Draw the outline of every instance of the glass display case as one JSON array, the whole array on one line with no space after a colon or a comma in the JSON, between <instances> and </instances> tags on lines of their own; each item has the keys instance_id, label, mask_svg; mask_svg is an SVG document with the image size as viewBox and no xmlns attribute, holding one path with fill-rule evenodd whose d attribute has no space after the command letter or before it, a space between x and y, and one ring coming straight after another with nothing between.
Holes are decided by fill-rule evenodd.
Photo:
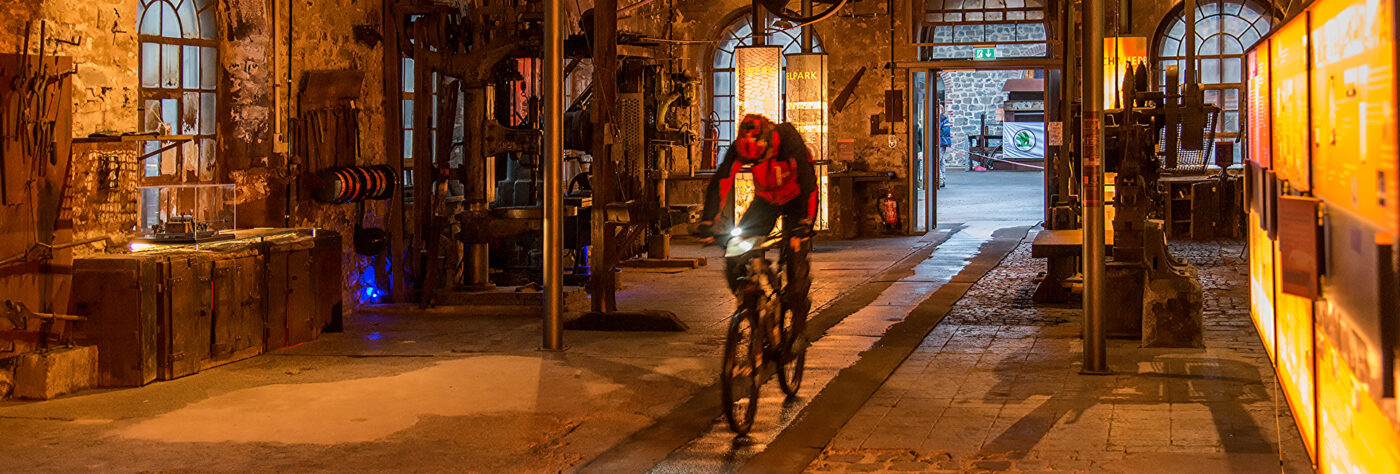
<instances>
[{"instance_id":1,"label":"glass display case","mask_svg":"<svg viewBox=\"0 0 1400 474\"><path fill-rule=\"evenodd\" d=\"M146 186L139 188L137 240L154 243L186 243L227 239L233 234L220 232L234 229L236 220L235 184L189 184L185 185Z\"/></svg>"}]
</instances>

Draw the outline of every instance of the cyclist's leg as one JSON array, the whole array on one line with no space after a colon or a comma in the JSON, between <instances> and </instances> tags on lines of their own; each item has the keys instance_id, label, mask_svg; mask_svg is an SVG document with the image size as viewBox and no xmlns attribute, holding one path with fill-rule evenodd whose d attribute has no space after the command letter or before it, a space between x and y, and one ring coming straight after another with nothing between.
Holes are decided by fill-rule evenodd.
<instances>
[{"instance_id":1,"label":"cyclist's leg","mask_svg":"<svg viewBox=\"0 0 1400 474\"><path fill-rule=\"evenodd\" d=\"M744 235L765 235L771 231L775 224L781 210L765 200L756 198L752 202L737 225L737 228L741 229ZM732 291L738 291L738 278L744 274L743 268L748 262L739 261L740 259L726 258L726 277Z\"/></svg>"},{"instance_id":2,"label":"cyclist's leg","mask_svg":"<svg viewBox=\"0 0 1400 474\"><path fill-rule=\"evenodd\" d=\"M809 254L811 247L811 238L804 240L795 252L791 245L783 245L782 250L786 259L786 272L787 284L784 297L787 307L793 311L794 318L793 325L794 329L800 331L805 330L805 323L810 307L809 291L811 287ZM790 231L797 226L798 222L806 217L801 206L794 202L787 205L782 209L785 231Z\"/></svg>"}]
</instances>

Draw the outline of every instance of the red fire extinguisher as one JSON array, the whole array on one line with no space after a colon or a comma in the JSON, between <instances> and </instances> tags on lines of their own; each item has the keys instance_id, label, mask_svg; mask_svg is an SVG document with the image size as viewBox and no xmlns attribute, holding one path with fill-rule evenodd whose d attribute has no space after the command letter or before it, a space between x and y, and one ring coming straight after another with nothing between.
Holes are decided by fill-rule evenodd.
<instances>
[{"instance_id":1,"label":"red fire extinguisher","mask_svg":"<svg viewBox=\"0 0 1400 474\"><path fill-rule=\"evenodd\" d=\"M704 137L702 141L702 149L700 169L714 169L717 165L718 159L718 150L719 132L713 119L704 119Z\"/></svg>"},{"instance_id":2,"label":"red fire extinguisher","mask_svg":"<svg viewBox=\"0 0 1400 474\"><path fill-rule=\"evenodd\" d=\"M884 199L880 202L883 221L888 232L894 232L898 231L899 223L899 216L898 203L893 193L889 191Z\"/></svg>"}]
</instances>

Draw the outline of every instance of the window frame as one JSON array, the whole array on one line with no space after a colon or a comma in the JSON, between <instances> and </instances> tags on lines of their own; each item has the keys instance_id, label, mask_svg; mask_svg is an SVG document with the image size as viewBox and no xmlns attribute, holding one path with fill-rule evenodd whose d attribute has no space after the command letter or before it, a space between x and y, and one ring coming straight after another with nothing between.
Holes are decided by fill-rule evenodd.
<instances>
[{"instance_id":1,"label":"window frame","mask_svg":"<svg viewBox=\"0 0 1400 474\"><path fill-rule=\"evenodd\" d=\"M173 101L179 109L174 114L169 135L193 135L192 146L181 145L179 153L193 152L194 156L183 156L188 169L190 160L194 160L195 182L215 182L222 175L223 167L219 156L218 141L220 101L218 97L222 89L220 61L222 57L221 43L218 39L217 0L202 0L202 7L197 0L138 0L138 14L136 20L137 44L137 73L138 78L137 129L143 132L158 131L158 126L168 116L161 105L162 116L153 124L147 102L156 101L162 104ZM149 157L143 165L142 183L153 184L167 181L186 182L184 172L177 172L177 176L161 175L160 155ZM176 36L171 36L163 17L156 20L157 34L150 34L142 30L150 14L164 15L167 11L176 13ZM179 56L175 63L178 76L169 87L166 81L163 60L167 48L175 50ZM144 144L143 153L149 153L167 144L160 141L149 141ZM195 109L193 118L185 114L186 98L192 95ZM155 86L147 85L148 67L155 67ZM186 54L196 54L193 71L187 70ZM148 44L156 50L157 58L148 65ZM181 18L182 9L191 9L186 18ZM194 25L184 25L186 19L194 19ZM190 73L196 76L191 84ZM207 155L207 162L200 159Z\"/></svg>"},{"instance_id":2,"label":"window frame","mask_svg":"<svg viewBox=\"0 0 1400 474\"><path fill-rule=\"evenodd\" d=\"M752 32L752 17L750 9L743 9L730 16L718 34L719 38L709 52L709 86L707 90L709 109L708 118L713 120L720 137L715 144L718 159L715 165L723 158L733 138L738 117L734 116L735 107L734 100L735 85L734 68L734 49L739 46L749 45ZM786 71L786 55L801 53L801 29L795 27L782 30L770 30L767 45L782 47L783 62L782 69ZM819 35L812 31L812 53L825 53ZM784 114L786 113L786 74L780 74L780 90ZM729 84L726 95L718 93L717 80L722 74ZM765 14L768 28L775 28L780 19ZM727 107L727 114L720 114L721 100Z\"/></svg>"}]
</instances>

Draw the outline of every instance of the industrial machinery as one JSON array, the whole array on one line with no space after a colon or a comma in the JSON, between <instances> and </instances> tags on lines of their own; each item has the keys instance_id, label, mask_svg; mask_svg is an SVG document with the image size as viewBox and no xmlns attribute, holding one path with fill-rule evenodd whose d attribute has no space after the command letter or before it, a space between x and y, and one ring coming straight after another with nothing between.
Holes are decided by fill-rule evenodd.
<instances>
[{"instance_id":1,"label":"industrial machinery","mask_svg":"<svg viewBox=\"0 0 1400 474\"><path fill-rule=\"evenodd\" d=\"M609 77L607 99L592 85L576 93L565 117L565 147L580 154L546 157L542 149L541 13L530 2L497 2L465 11L431 2L398 5L395 13L399 53L411 61L414 96L413 116L403 118L412 125L411 162L404 162L405 250L399 276L414 286L420 307L450 301L471 303L470 294L539 282L544 246L541 236L545 188L566 183L564 241L573 259L571 281L589 284L597 312L615 311L616 267L643 255L648 263L696 267L701 261L669 258L667 229L690 218L691 207L668 205L665 181L674 161L688 158L696 137L690 129L695 80L654 54L646 41L625 35L619 47L616 39L577 34L565 41L566 77L581 70L580 61L593 55L588 46L602 41L618 52L612 67L594 57L593 74ZM574 173L559 184L544 183L541 171L549 160L565 160ZM586 11L581 21L583 32L594 32L593 15ZM600 131L608 133L608 146L597 146Z\"/></svg>"},{"instance_id":2,"label":"industrial machinery","mask_svg":"<svg viewBox=\"0 0 1400 474\"><path fill-rule=\"evenodd\" d=\"M1121 109L1106 111L1105 132L1105 170L1114 174L1113 258L1107 264L1107 307L1116 309L1117 315L1108 322L1108 333L1136 338L1140 333L1144 345L1150 347L1198 347L1202 345L1202 288L1193 266L1172 256L1167 246L1163 221L1151 215L1165 200L1157 185L1164 168L1174 168L1182 153L1202 150L1207 141L1204 137L1205 124L1220 111L1204 103L1202 91L1189 70L1184 88L1180 88L1179 71L1172 67L1167 70L1165 91L1153 91L1148 88L1148 71L1146 65L1129 68L1122 82Z\"/></svg>"}]
</instances>

